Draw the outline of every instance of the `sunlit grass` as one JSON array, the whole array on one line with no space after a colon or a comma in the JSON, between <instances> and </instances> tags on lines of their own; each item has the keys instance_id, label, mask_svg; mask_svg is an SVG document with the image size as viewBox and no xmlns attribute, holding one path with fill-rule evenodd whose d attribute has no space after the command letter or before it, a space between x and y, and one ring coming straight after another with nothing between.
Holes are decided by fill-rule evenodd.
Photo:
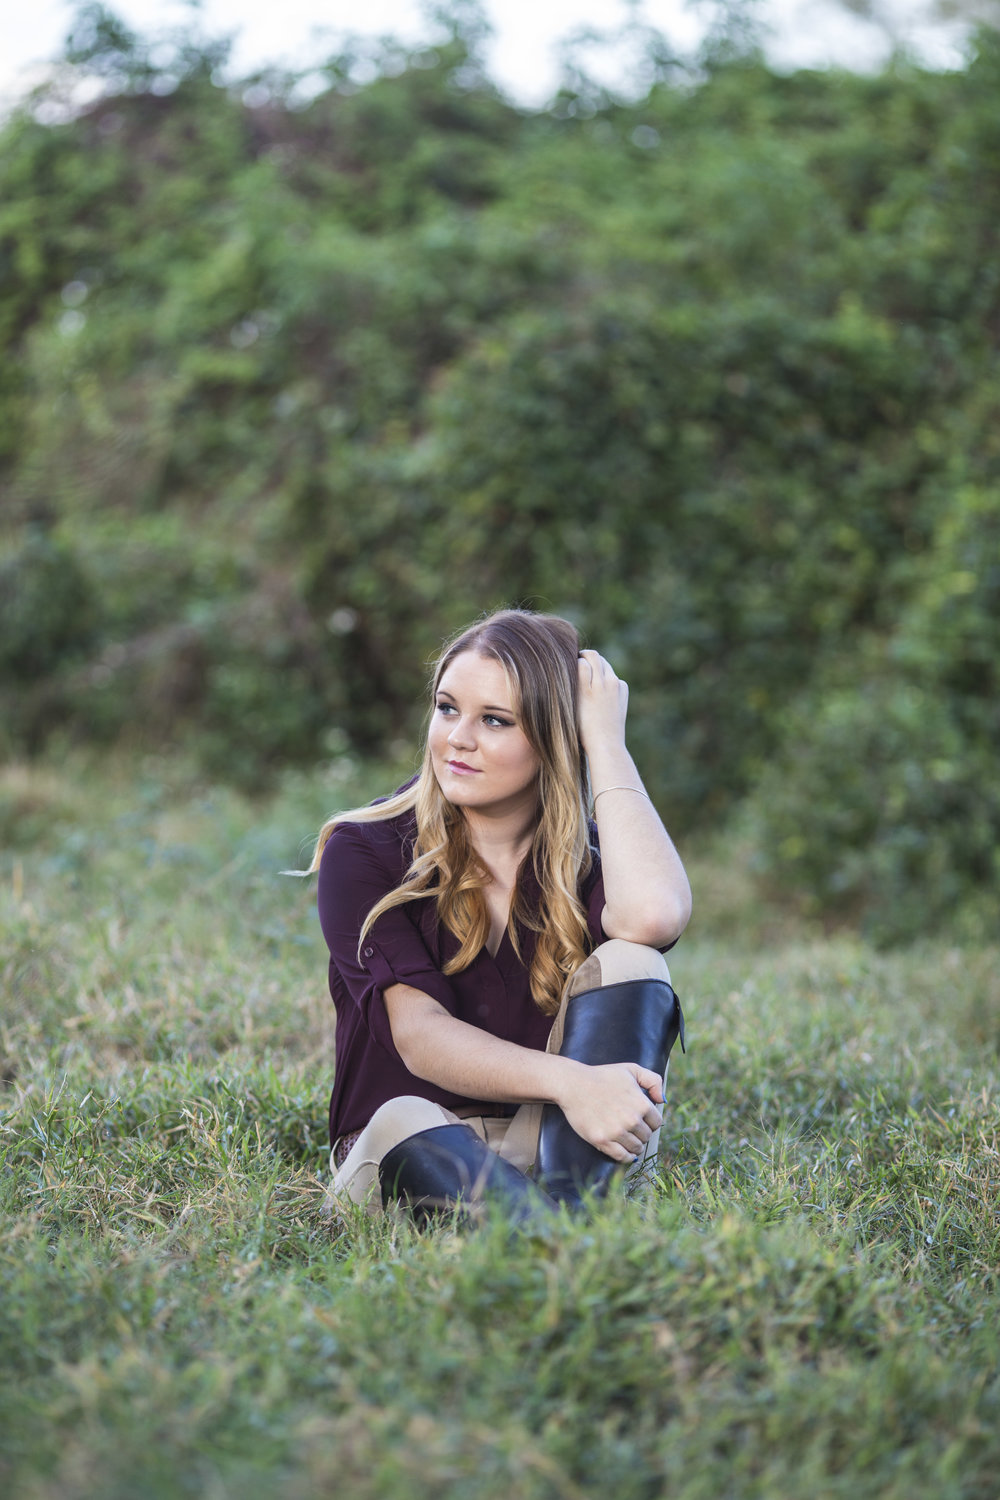
<instances>
[{"instance_id":1,"label":"sunlit grass","mask_svg":"<svg viewBox=\"0 0 1000 1500\"><path fill-rule=\"evenodd\" d=\"M70 765L0 775L0 813L9 847L0 872L0 1160L0 1489L30 1500L195 1496L681 1496L995 1497L1000 1461L996 1300L1000 1260L1000 989L996 951L936 948L880 955L848 937L828 938L761 905L734 859L692 858L698 911L670 966L688 1016L688 1054L673 1057L660 1181L643 1197L513 1243L500 1222L468 1235L449 1223L429 1232L328 1207L325 1124L334 1037L311 885L283 876L329 808L378 789L293 780L264 808L169 769Z\"/></svg>"}]
</instances>

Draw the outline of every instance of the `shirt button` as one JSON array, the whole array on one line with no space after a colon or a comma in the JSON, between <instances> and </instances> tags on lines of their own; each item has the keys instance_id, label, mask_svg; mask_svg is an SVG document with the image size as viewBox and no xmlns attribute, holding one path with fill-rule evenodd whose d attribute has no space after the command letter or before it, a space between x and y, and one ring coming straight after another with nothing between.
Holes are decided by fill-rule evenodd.
<instances>
[{"instance_id":1,"label":"shirt button","mask_svg":"<svg viewBox=\"0 0 1000 1500\"><path fill-rule=\"evenodd\" d=\"M372 947L365 947L363 956L366 958L371 958L374 951Z\"/></svg>"}]
</instances>

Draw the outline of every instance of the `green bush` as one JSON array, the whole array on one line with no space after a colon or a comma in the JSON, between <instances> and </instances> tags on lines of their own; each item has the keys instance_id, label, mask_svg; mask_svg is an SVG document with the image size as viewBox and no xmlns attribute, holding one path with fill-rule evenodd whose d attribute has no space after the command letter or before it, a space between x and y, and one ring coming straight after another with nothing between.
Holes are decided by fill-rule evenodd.
<instances>
[{"instance_id":1,"label":"green bush","mask_svg":"<svg viewBox=\"0 0 1000 1500\"><path fill-rule=\"evenodd\" d=\"M733 35L697 74L652 58L646 97L616 101L581 79L545 110L515 110L483 75L475 16L457 10L432 49L384 48L365 82L348 54L320 62L326 85L304 103L292 78L221 84L222 45L193 35L146 40L95 6L81 12L66 62L105 79L105 94L73 116L36 98L0 131L0 462L5 492L0 547L11 580L1 619L0 708L8 749L38 748L53 736L178 747L251 787L344 741L370 755L416 733L428 658L448 632L482 611L513 600L568 613L631 681L635 750L674 828L717 826L751 794L771 864L811 819L819 833L787 868L826 911L863 912L885 934L917 931L933 884L942 916L996 881L968 812L994 735L989 583L959 552L995 544L981 508L996 488L1000 39L984 31L967 69L937 74L896 63L879 76L773 73ZM845 796L837 767L856 740L881 772ZM911 792L901 793L893 769L912 749Z\"/></svg>"},{"instance_id":2,"label":"green bush","mask_svg":"<svg viewBox=\"0 0 1000 1500\"><path fill-rule=\"evenodd\" d=\"M893 942L941 932L960 940L987 936L995 930L997 889L1000 884L1000 794L994 767L1000 735L1000 502L997 491L970 487L960 491L938 527L933 548L920 566L921 581L895 635L869 647L856 663L840 662L836 681L822 676L787 717L782 750L755 793L764 865L779 888L798 893L811 911L854 916L876 940Z\"/></svg>"},{"instance_id":3,"label":"green bush","mask_svg":"<svg viewBox=\"0 0 1000 1500\"><path fill-rule=\"evenodd\" d=\"M38 748L57 722L55 706L59 683L86 655L93 642L99 622L99 610L91 581L71 548L32 528L17 548L0 561L0 702L5 708L0 744Z\"/></svg>"}]
</instances>

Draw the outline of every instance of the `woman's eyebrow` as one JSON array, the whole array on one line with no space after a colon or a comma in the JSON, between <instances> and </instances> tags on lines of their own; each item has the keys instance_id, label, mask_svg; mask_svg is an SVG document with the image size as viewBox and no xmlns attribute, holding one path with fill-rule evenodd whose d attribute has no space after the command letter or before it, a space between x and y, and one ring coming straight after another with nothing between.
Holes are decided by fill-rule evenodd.
<instances>
[{"instance_id":1,"label":"woman's eyebrow","mask_svg":"<svg viewBox=\"0 0 1000 1500\"><path fill-rule=\"evenodd\" d=\"M508 707L502 707L498 705L488 705L482 705L481 711L489 713L502 713L515 717L515 711ZM453 704L457 701L454 696L446 690L438 689L438 697L449 699Z\"/></svg>"}]
</instances>

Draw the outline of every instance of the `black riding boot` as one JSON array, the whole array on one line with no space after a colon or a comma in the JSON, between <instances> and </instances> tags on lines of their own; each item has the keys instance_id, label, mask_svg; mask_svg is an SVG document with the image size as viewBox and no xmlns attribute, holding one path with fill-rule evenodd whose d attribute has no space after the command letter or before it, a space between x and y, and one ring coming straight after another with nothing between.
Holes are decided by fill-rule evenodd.
<instances>
[{"instance_id":1,"label":"black riding boot","mask_svg":"<svg viewBox=\"0 0 1000 1500\"><path fill-rule=\"evenodd\" d=\"M471 1127L464 1124L448 1124L422 1131L403 1140L383 1157L378 1167L383 1203L393 1199L405 1201L419 1219L461 1203L466 1209L482 1202L499 1204L509 1223L522 1227L538 1221L556 1207L550 1198L514 1166L490 1150Z\"/></svg>"},{"instance_id":2,"label":"black riding boot","mask_svg":"<svg viewBox=\"0 0 1000 1500\"><path fill-rule=\"evenodd\" d=\"M680 1004L670 985L665 980L641 979L617 983L586 991L568 1000L560 1055L591 1065L632 1061L664 1075L672 1046L679 1035L684 1048L684 1024ZM537 1161L538 1180L554 1200L578 1207L584 1190L603 1197L616 1170L623 1167L576 1134L557 1105L547 1103L543 1110Z\"/></svg>"}]
</instances>

